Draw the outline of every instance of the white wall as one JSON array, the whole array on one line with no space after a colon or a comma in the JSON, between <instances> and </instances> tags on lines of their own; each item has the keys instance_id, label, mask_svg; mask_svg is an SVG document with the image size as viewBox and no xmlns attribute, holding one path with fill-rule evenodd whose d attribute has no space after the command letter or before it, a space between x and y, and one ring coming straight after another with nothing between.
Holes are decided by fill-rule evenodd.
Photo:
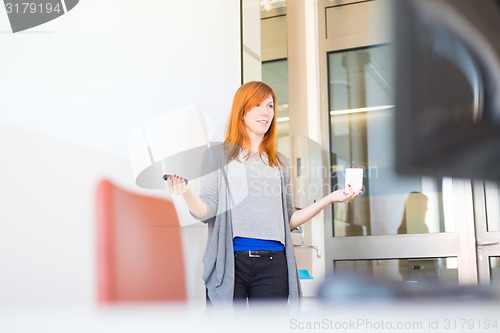
<instances>
[{"instance_id":1,"label":"white wall","mask_svg":"<svg viewBox=\"0 0 500 333\"><path fill-rule=\"evenodd\" d=\"M95 304L94 194L97 182L104 176L131 190L146 192L135 186L128 154L128 136L132 130L150 118L187 105L196 104L203 110L209 124L209 140L221 140L234 93L240 84L240 43L239 2L232 0L202 1L178 1L84 0L65 15L44 25L16 34L11 33L4 7L0 7L0 157L0 268L0 304L25 303L45 304L54 303ZM190 226L187 233L191 242L187 256L191 263L188 269L191 296L199 297L200 286L202 241L206 232L202 226ZM147 192L153 195L168 197L165 192Z\"/></svg>"},{"instance_id":2,"label":"white wall","mask_svg":"<svg viewBox=\"0 0 500 333\"><path fill-rule=\"evenodd\" d=\"M142 1L122 0L84 0L65 15L48 23L20 33L0 33L0 70L2 74L0 82L0 121L19 126L113 154L128 156L127 136L138 124L157 115L191 104L198 104L213 124L212 138L222 138L226 120L220 122L221 114L229 114L232 98L240 82L240 45L239 2L228 0L206 1L200 0L182 1L146 0ZM5 10L0 7L0 32L10 30Z\"/></svg>"}]
</instances>

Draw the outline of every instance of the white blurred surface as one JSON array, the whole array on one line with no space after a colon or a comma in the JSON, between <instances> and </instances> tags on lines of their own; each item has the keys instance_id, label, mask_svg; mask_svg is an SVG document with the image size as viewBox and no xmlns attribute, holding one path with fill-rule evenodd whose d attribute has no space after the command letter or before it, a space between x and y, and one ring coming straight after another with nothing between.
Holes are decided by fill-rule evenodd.
<instances>
[{"instance_id":1,"label":"white blurred surface","mask_svg":"<svg viewBox=\"0 0 500 333\"><path fill-rule=\"evenodd\" d=\"M26 308L6 307L0 308L0 331L12 333L61 333L100 332L104 333L169 332L292 332L296 331L365 332L498 332L500 307L498 303L428 303L424 302L410 303L349 303L326 306L316 302L310 302L299 309L292 309L267 303L249 310L245 309L206 310L201 306L185 306L178 304L153 304L118 306L101 308L55 307L44 307ZM495 322L497 327L491 327Z\"/></svg>"}]
</instances>

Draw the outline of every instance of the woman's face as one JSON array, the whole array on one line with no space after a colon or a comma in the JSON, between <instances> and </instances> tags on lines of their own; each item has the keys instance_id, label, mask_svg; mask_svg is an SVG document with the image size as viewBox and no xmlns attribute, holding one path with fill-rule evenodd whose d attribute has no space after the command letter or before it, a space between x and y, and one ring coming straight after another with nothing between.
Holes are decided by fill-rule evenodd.
<instances>
[{"instance_id":1,"label":"woman's face","mask_svg":"<svg viewBox=\"0 0 500 333\"><path fill-rule=\"evenodd\" d=\"M246 112L245 113L243 119L244 124L247 132L249 136L258 136L263 137L268 130L272 122L274 115L274 104L273 97L270 95L262 102Z\"/></svg>"}]
</instances>

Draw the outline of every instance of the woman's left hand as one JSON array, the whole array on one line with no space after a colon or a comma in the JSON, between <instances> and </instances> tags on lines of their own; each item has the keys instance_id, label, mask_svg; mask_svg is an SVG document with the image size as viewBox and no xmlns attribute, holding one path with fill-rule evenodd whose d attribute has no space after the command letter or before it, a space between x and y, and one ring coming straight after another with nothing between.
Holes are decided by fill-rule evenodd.
<instances>
[{"instance_id":1,"label":"woman's left hand","mask_svg":"<svg viewBox=\"0 0 500 333\"><path fill-rule=\"evenodd\" d=\"M335 202L342 203L346 203L361 193L363 189L355 191L349 186L349 194L346 194L344 189L334 191L329 194L320 200L317 201L304 208L295 211L292 215L290 219L290 228L291 230L302 224L306 222L315 216L328 205Z\"/></svg>"},{"instance_id":2,"label":"woman's left hand","mask_svg":"<svg viewBox=\"0 0 500 333\"><path fill-rule=\"evenodd\" d=\"M347 203L348 202L358 195L362 193L363 189L358 189L360 190L354 191L349 185L349 194L346 194L344 189L337 190L330 193L327 197L331 203L339 202L343 203Z\"/></svg>"}]
</instances>

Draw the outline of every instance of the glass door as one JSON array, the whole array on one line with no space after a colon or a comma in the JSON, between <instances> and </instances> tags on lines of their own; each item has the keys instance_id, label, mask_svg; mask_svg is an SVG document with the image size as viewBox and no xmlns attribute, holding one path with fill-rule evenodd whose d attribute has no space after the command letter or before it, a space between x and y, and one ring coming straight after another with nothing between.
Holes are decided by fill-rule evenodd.
<instances>
[{"instance_id":1,"label":"glass door","mask_svg":"<svg viewBox=\"0 0 500 333\"><path fill-rule=\"evenodd\" d=\"M477 284L477 270L472 187L470 181L447 178L409 177L398 175L394 168L394 116L397 111L394 100L393 51L389 31L379 22L388 22L386 0L343 3L319 1L320 34L321 70L325 70L323 92L328 98L323 103L329 143L330 182L332 190L344 186L344 172L347 167L359 167L364 169L364 193L348 204L335 204L326 215L325 230L325 263L327 274L349 271L361 272L372 276L413 283L429 282L446 285Z\"/></svg>"},{"instance_id":2,"label":"glass door","mask_svg":"<svg viewBox=\"0 0 500 333\"><path fill-rule=\"evenodd\" d=\"M364 169L364 193L349 204L338 203L333 205L331 223L326 226L327 262L331 262L336 272L350 270L371 274L375 276L411 282L430 282L442 284L459 284L460 268L459 261L465 261L467 256L461 256L462 251L460 231L456 223L464 223L456 214L456 189L453 180L449 178L406 177L396 174L394 167L394 115L397 111L394 105L392 74L392 44L328 52L330 123L330 154L332 190L344 186L344 172L347 167L360 167Z\"/></svg>"}]
</instances>

